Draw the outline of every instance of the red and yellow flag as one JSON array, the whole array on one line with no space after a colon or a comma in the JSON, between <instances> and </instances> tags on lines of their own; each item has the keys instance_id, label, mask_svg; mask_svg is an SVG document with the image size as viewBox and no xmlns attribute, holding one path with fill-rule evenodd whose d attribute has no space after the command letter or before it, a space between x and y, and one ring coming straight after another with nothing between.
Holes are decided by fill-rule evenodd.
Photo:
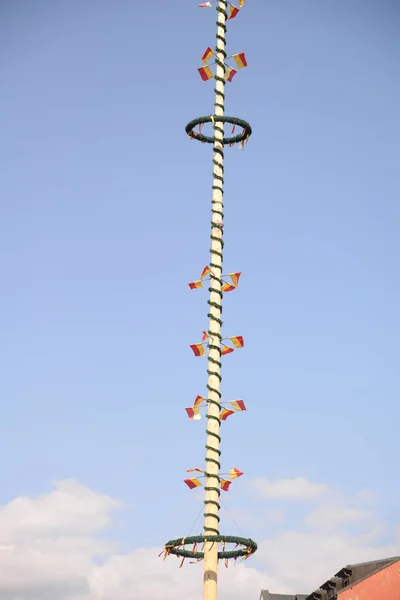
<instances>
[{"instance_id":1,"label":"red and yellow flag","mask_svg":"<svg viewBox=\"0 0 400 600\"><path fill-rule=\"evenodd\" d=\"M231 5L230 8L230 13L228 19L229 20L235 18L239 12L239 9L236 7Z\"/></svg>"},{"instance_id":2,"label":"red and yellow flag","mask_svg":"<svg viewBox=\"0 0 400 600\"><path fill-rule=\"evenodd\" d=\"M247 66L248 66L247 61L244 52L233 55L232 57L235 61L239 69L243 68Z\"/></svg>"},{"instance_id":3,"label":"red and yellow flag","mask_svg":"<svg viewBox=\"0 0 400 600\"><path fill-rule=\"evenodd\" d=\"M189 420L201 420L201 415L200 408L196 407L190 407L184 409L186 410Z\"/></svg>"},{"instance_id":4,"label":"red and yellow flag","mask_svg":"<svg viewBox=\"0 0 400 600\"><path fill-rule=\"evenodd\" d=\"M204 470L197 468L192 468L194 469L190 469L186 470L186 472L191 473L195 472L204 473Z\"/></svg>"},{"instance_id":5,"label":"red and yellow flag","mask_svg":"<svg viewBox=\"0 0 400 600\"><path fill-rule=\"evenodd\" d=\"M233 78L237 73L237 71L233 68L229 66L226 66L225 73L225 81L230 82L232 82Z\"/></svg>"},{"instance_id":6,"label":"red and yellow flag","mask_svg":"<svg viewBox=\"0 0 400 600\"><path fill-rule=\"evenodd\" d=\"M185 408L186 411L189 419L192 420L201 420L201 414L200 407L202 403L207 401L202 397L200 396L197 396L192 407Z\"/></svg>"},{"instance_id":7,"label":"red and yellow flag","mask_svg":"<svg viewBox=\"0 0 400 600\"><path fill-rule=\"evenodd\" d=\"M240 8L244 8L243 7L245 3L245 0L239 0L239 4Z\"/></svg>"},{"instance_id":8,"label":"red and yellow flag","mask_svg":"<svg viewBox=\"0 0 400 600\"><path fill-rule=\"evenodd\" d=\"M224 479L221 479L220 484L221 489L224 491L229 491L229 488L231 484L231 481L228 481Z\"/></svg>"},{"instance_id":9,"label":"red and yellow flag","mask_svg":"<svg viewBox=\"0 0 400 600\"><path fill-rule=\"evenodd\" d=\"M228 274L228 276L231 280L234 286L237 287L238 285L241 274L241 272L235 272L237 273L232 273Z\"/></svg>"},{"instance_id":10,"label":"red and yellow flag","mask_svg":"<svg viewBox=\"0 0 400 600\"><path fill-rule=\"evenodd\" d=\"M228 283L224 283L226 284L223 284L222 289L221 287L222 292L228 292L232 291L236 289L236 286L233 285Z\"/></svg>"},{"instance_id":11,"label":"red and yellow flag","mask_svg":"<svg viewBox=\"0 0 400 600\"><path fill-rule=\"evenodd\" d=\"M242 473L239 469L236 468L232 468L229 473L230 477L232 480L237 478L243 475L243 471Z\"/></svg>"},{"instance_id":12,"label":"red and yellow flag","mask_svg":"<svg viewBox=\"0 0 400 600\"><path fill-rule=\"evenodd\" d=\"M221 350L221 354L224 356L233 352L234 350L234 349L228 346L224 345L223 346Z\"/></svg>"},{"instance_id":13,"label":"red and yellow flag","mask_svg":"<svg viewBox=\"0 0 400 600\"><path fill-rule=\"evenodd\" d=\"M201 59L204 64L207 64L210 59L214 54L214 51L209 47L208 47L202 57L202 59Z\"/></svg>"},{"instance_id":14,"label":"red and yellow flag","mask_svg":"<svg viewBox=\"0 0 400 600\"><path fill-rule=\"evenodd\" d=\"M202 343L203 342L209 338L209 336L207 332L205 331L203 331L202 339Z\"/></svg>"},{"instance_id":15,"label":"red and yellow flag","mask_svg":"<svg viewBox=\"0 0 400 600\"><path fill-rule=\"evenodd\" d=\"M244 341L242 336L237 336L229 338L232 342L236 348L243 348L244 344Z\"/></svg>"},{"instance_id":16,"label":"red and yellow flag","mask_svg":"<svg viewBox=\"0 0 400 600\"><path fill-rule=\"evenodd\" d=\"M191 290L192 289L198 289L202 288L202 282L205 277L212 271L210 269L207 265L203 270L199 280L192 282L191 282L188 284Z\"/></svg>"},{"instance_id":17,"label":"red and yellow flag","mask_svg":"<svg viewBox=\"0 0 400 600\"><path fill-rule=\"evenodd\" d=\"M200 277L200 280L203 280L207 275L211 273L210 267L206 265L204 268Z\"/></svg>"},{"instance_id":18,"label":"red and yellow flag","mask_svg":"<svg viewBox=\"0 0 400 600\"><path fill-rule=\"evenodd\" d=\"M197 357L201 357L205 355L205 349L203 345L201 344L193 344L195 345L190 345L190 347L195 355Z\"/></svg>"},{"instance_id":19,"label":"red and yellow flag","mask_svg":"<svg viewBox=\"0 0 400 600\"><path fill-rule=\"evenodd\" d=\"M211 70L208 66L204 66L206 67L202 67L198 68L198 71L202 80L205 81L212 79L214 76Z\"/></svg>"},{"instance_id":20,"label":"red and yellow flag","mask_svg":"<svg viewBox=\"0 0 400 600\"><path fill-rule=\"evenodd\" d=\"M190 489L193 489L197 487L202 487L202 486L201 482L197 479L195 478L191 478L193 479L185 479L184 482Z\"/></svg>"},{"instance_id":21,"label":"red and yellow flag","mask_svg":"<svg viewBox=\"0 0 400 600\"><path fill-rule=\"evenodd\" d=\"M220 419L223 421L225 421L227 418L233 414L234 414L234 411L226 408L222 410L220 414Z\"/></svg>"},{"instance_id":22,"label":"red and yellow flag","mask_svg":"<svg viewBox=\"0 0 400 600\"><path fill-rule=\"evenodd\" d=\"M204 402L206 402L205 398L202 397L198 395L195 400L194 403L193 407L198 407Z\"/></svg>"},{"instance_id":23,"label":"red and yellow flag","mask_svg":"<svg viewBox=\"0 0 400 600\"><path fill-rule=\"evenodd\" d=\"M246 407L244 401L240 400L235 400L237 401L233 401L229 402L230 406L232 407L234 411L246 411Z\"/></svg>"},{"instance_id":24,"label":"red and yellow flag","mask_svg":"<svg viewBox=\"0 0 400 600\"><path fill-rule=\"evenodd\" d=\"M230 278L232 283L224 283L222 287L222 291L225 292L233 291L238 285L241 273L242 272L238 272L234 273L231 273L225 276Z\"/></svg>"}]
</instances>

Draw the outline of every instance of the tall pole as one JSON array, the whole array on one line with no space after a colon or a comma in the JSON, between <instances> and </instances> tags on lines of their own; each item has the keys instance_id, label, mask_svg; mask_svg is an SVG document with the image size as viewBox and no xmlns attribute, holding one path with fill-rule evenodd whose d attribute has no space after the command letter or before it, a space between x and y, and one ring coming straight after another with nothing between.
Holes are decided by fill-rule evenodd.
<instances>
[{"instance_id":1,"label":"tall pole","mask_svg":"<svg viewBox=\"0 0 400 600\"><path fill-rule=\"evenodd\" d=\"M185 127L189 138L213 145L213 170L210 266L205 267L200 280L189 284L191 289L202 288L203 279L209 273L210 281L208 305L209 328L201 343L190 346L196 356L205 356L204 344L208 346L208 366L207 399L197 395L194 406L186 409L190 419L200 418L200 405L207 404L207 428L205 470L196 468L187 472L200 472L205 479L204 520L204 535L191 535L171 540L164 545L163 555L165 560L171 554L181 558L181 567L187 558L192 562L204 560L203 600L217 600L218 576L218 560L224 560L227 567L229 560L247 560L257 549L257 544L252 539L221 534L219 530L221 488L227 492L230 482L220 478L221 472L220 459L221 419L225 420L233 411L222 410L221 395L221 358L235 349L226 345L227 338L237 348L243 347L243 337L222 338L222 301L224 293L237 288L240 272L224 275L232 280L232 286L223 280L223 221L224 147L238 145L242 148L252 133L250 123L238 118L225 116L225 81L231 82L237 70L227 65L226 42L226 20L235 18L246 1L238 0L239 8L230 3L228 16L228 0L213 0L198 5L203 8L211 8L216 4L217 18L216 50L207 49L202 59L204 66L198 69L202 81L215 79L215 92L214 115L196 118ZM244 52L231 56L239 69L248 65ZM227 122L233 126L232 135L237 126L243 130L238 134L225 138L224 126ZM184 479L190 490L202 486L198 478ZM213 124L213 137L202 134L202 126L209 123ZM228 403L236 410L246 410L243 400ZM234 467L229 472L229 477L233 479L244 474ZM214 76L208 63L212 55L215 59L216 71Z\"/></svg>"},{"instance_id":2,"label":"tall pole","mask_svg":"<svg viewBox=\"0 0 400 600\"><path fill-rule=\"evenodd\" d=\"M209 306L209 332L210 338L208 360L208 401L207 424L205 507L204 535L210 534L219 535L219 503L220 487L219 483L220 463L220 440L221 362L221 327L222 303L223 229L223 218L224 128L223 122L216 121L214 125L212 214L211 235L211 270ZM215 116L223 117L225 108L225 76L226 14L227 4L226 0L219 0L217 10L216 62L215 91ZM203 600L217 600L218 558L218 543L206 542L204 548L204 583Z\"/></svg>"}]
</instances>

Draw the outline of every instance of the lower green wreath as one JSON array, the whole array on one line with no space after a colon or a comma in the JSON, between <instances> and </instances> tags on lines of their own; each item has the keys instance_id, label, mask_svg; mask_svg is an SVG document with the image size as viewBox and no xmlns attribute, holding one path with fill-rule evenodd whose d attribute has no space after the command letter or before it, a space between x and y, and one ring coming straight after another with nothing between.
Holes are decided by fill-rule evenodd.
<instances>
[{"instance_id":1,"label":"lower green wreath","mask_svg":"<svg viewBox=\"0 0 400 600\"><path fill-rule=\"evenodd\" d=\"M235 544L243 547L231 550L222 550L218 552L218 559L235 559L241 557L248 557L255 553L258 547L256 543L250 539L233 536L214 535L206 536L203 535L199 536L194 536L172 540L166 543L164 548L166 557L171 554L184 558L190 558L200 560L204 558L204 551L197 551L197 545L207 542L224 544L224 548L226 544ZM193 545L195 547L191 550L185 549L185 545Z\"/></svg>"},{"instance_id":2,"label":"lower green wreath","mask_svg":"<svg viewBox=\"0 0 400 600\"><path fill-rule=\"evenodd\" d=\"M227 138L223 137L223 145L231 145L245 141L252 135L252 129L249 123L239 118L226 116L207 116L205 117L200 117L191 121L185 128L186 133L192 138L204 143L214 143L215 139L214 137L206 136L199 132L195 132L193 131L196 126L212 122L217 123L219 122L233 124L231 125L242 127L243 131L238 135Z\"/></svg>"}]
</instances>

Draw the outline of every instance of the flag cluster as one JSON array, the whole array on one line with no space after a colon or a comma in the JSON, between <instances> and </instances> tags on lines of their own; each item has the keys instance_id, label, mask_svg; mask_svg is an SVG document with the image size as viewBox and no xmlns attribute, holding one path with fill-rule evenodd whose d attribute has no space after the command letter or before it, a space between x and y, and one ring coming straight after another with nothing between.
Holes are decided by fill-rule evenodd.
<instances>
[{"instance_id":1,"label":"flag cluster","mask_svg":"<svg viewBox=\"0 0 400 600\"><path fill-rule=\"evenodd\" d=\"M204 470L197 468L189 469L185 472L190 473L199 473L203 475L192 478L185 479L184 482L190 489L194 489L197 487L203 487L203 484L198 480L206 478ZM227 473L222 473L222 475L228 475L231 480L241 477L244 473L239 470L240 469L234 468ZM220 479L220 486L223 491L228 491L230 486L232 482L227 479Z\"/></svg>"},{"instance_id":2,"label":"flag cluster","mask_svg":"<svg viewBox=\"0 0 400 600\"><path fill-rule=\"evenodd\" d=\"M210 59L215 56L215 52L209 46L204 53L201 59L204 65L204 66L197 68L202 81L207 81L214 78L214 75L210 67L216 62L209 64ZM247 60L244 52L243 52L230 56L236 64L237 68L241 69L248 66ZM233 78L237 73L236 69L224 62L225 66L225 81L232 82Z\"/></svg>"},{"instance_id":3,"label":"flag cluster","mask_svg":"<svg viewBox=\"0 0 400 600\"><path fill-rule=\"evenodd\" d=\"M242 336L233 336L235 337L223 338L220 343L221 349L221 354L224 356L231 353L236 349L243 348L244 346L244 340ZM210 339L213 344L213 339L207 332L203 332L202 340L200 343L189 345L196 357L201 357L205 356L205 345L208 345ZM229 345L230 342L233 345Z\"/></svg>"},{"instance_id":4,"label":"flag cluster","mask_svg":"<svg viewBox=\"0 0 400 600\"><path fill-rule=\"evenodd\" d=\"M246 411L246 407L243 400L235 400L232 401L221 403L220 419L223 421L226 421L228 417L232 415L236 412ZM207 400L201 396L197 396L192 407L185 408L189 420L201 420L201 408L207 406ZM229 405L229 408L223 406L225 405Z\"/></svg>"},{"instance_id":5,"label":"flag cluster","mask_svg":"<svg viewBox=\"0 0 400 600\"><path fill-rule=\"evenodd\" d=\"M238 287L241 272L236 272L234 273L230 273L222 276L222 280L223 284L221 288L223 292L227 292L232 291ZM211 270L207 265L203 270L199 280L188 283L190 289L201 289L203 285L203 282L208 275L213 275ZM210 280L211 278L210 276L205 280ZM227 277L230 281L225 281Z\"/></svg>"},{"instance_id":6,"label":"flag cluster","mask_svg":"<svg viewBox=\"0 0 400 600\"><path fill-rule=\"evenodd\" d=\"M238 0L240 9L229 2L228 1L229 7L229 11L228 20L235 18L240 11L241 7L242 9L245 3L245 0ZM212 4L216 2L218 0L212 0L210 1L204 2L198 5L198 7L203 8L212 8Z\"/></svg>"}]
</instances>

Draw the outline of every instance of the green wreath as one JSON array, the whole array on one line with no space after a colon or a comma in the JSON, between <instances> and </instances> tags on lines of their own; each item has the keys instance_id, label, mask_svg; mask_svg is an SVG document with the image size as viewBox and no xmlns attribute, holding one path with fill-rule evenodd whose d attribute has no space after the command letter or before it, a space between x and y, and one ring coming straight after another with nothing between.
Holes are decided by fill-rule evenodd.
<instances>
[{"instance_id":1,"label":"green wreath","mask_svg":"<svg viewBox=\"0 0 400 600\"><path fill-rule=\"evenodd\" d=\"M223 145L231 145L245 141L252 133L252 129L249 123L241 119L227 116L208 116L204 117L200 117L191 121L185 128L186 133L192 138L204 143L215 143L215 137L206 136L199 132L194 131L194 127L207 123L215 122L229 123L243 128L243 132L233 137L223 138Z\"/></svg>"},{"instance_id":2,"label":"green wreath","mask_svg":"<svg viewBox=\"0 0 400 600\"><path fill-rule=\"evenodd\" d=\"M166 543L164 547L165 555L169 557L170 553L183 558L189 558L199 560L204 559L204 551L195 551L186 549L184 545L197 544L202 544L206 542L211 542L229 544L235 544L242 547L237 549L229 550L222 550L218 552L218 559L236 559L240 557L248 557L256 552L258 546L253 540L234 536L214 535L199 536L194 536L172 540Z\"/></svg>"}]
</instances>

